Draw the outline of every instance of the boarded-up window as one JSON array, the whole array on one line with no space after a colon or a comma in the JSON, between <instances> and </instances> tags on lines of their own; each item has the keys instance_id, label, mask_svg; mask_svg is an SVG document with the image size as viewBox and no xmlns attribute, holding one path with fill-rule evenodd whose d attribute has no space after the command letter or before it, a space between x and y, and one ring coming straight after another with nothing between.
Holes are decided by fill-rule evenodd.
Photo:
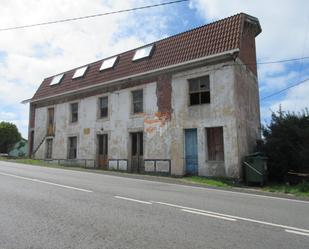
<instances>
[{"instance_id":1,"label":"boarded-up window","mask_svg":"<svg viewBox=\"0 0 309 249\"><path fill-rule=\"evenodd\" d=\"M210 103L210 92L209 75L201 77L187 80L189 81L189 97L190 105L197 105L201 104Z\"/></svg>"},{"instance_id":2,"label":"boarded-up window","mask_svg":"<svg viewBox=\"0 0 309 249\"><path fill-rule=\"evenodd\" d=\"M134 115L136 113L142 113L143 111L143 90L137 90L132 92L132 97L133 111Z\"/></svg>"},{"instance_id":3,"label":"boarded-up window","mask_svg":"<svg viewBox=\"0 0 309 249\"><path fill-rule=\"evenodd\" d=\"M69 143L68 146L68 159L76 159L77 157L77 137L69 137L68 142Z\"/></svg>"},{"instance_id":4,"label":"boarded-up window","mask_svg":"<svg viewBox=\"0 0 309 249\"><path fill-rule=\"evenodd\" d=\"M99 113L100 111L99 115L100 113L100 118L104 118L108 116L108 96L104 96L106 97L101 97L99 100L99 106L100 110Z\"/></svg>"},{"instance_id":5,"label":"boarded-up window","mask_svg":"<svg viewBox=\"0 0 309 249\"><path fill-rule=\"evenodd\" d=\"M52 157L52 153L53 139L46 139L46 153L45 155L46 159L51 159Z\"/></svg>"},{"instance_id":6,"label":"boarded-up window","mask_svg":"<svg viewBox=\"0 0 309 249\"><path fill-rule=\"evenodd\" d=\"M71 106L71 122L73 123L78 121L78 103L72 103Z\"/></svg>"},{"instance_id":7,"label":"boarded-up window","mask_svg":"<svg viewBox=\"0 0 309 249\"><path fill-rule=\"evenodd\" d=\"M212 128L206 128L207 134L207 138L208 156L208 160L211 161L224 161L224 151L223 132L223 127L214 127Z\"/></svg>"}]
</instances>

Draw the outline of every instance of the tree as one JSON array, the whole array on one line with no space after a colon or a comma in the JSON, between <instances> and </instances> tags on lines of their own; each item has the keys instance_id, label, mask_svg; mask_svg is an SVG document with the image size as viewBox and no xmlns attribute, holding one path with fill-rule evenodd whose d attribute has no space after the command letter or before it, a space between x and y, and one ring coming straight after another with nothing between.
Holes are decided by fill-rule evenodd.
<instances>
[{"instance_id":1,"label":"tree","mask_svg":"<svg viewBox=\"0 0 309 249\"><path fill-rule=\"evenodd\" d=\"M265 139L263 150L268 158L268 162L269 176L271 180L283 181L288 171L291 171L309 173L309 115L308 108L299 113L287 112L282 111L280 106L279 111L272 113L271 121L269 125L263 128L263 135Z\"/></svg>"},{"instance_id":2,"label":"tree","mask_svg":"<svg viewBox=\"0 0 309 249\"><path fill-rule=\"evenodd\" d=\"M18 130L15 124L7 122L0 122L0 153L8 153L9 151L14 145L17 142L21 139L21 135Z\"/></svg>"}]
</instances>

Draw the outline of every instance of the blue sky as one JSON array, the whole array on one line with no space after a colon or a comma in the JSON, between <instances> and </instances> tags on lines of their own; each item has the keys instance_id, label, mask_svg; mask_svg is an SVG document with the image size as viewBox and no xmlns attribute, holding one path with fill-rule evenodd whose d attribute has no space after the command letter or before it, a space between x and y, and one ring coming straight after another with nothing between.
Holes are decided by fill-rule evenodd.
<instances>
[{"instance_id":1,"label":"blue sky","mask_svg":"<svg viewBox=\"0 0 309 249\"><path fill-rule=\"evenodd\" d=\"M28 105L21 105L21 101L32 97L35 91L45 77L145 44L240 12L244 12L259 18L263 31L256 39L258 62L271 61L309 56L309 1L303 0L277 0L271 1L261 0L257 1L237 0L192 0L186 3L122 14L22 30L2 32L0 38L0 121L5 120L16 124L24 137L27 137L28 115ZM65 0L43 1L30 0L26 2L22 1L5 1L0 3L1 11L1 28L26 24L87 15L163 2L168 0L105 0L83 0L75 1ZM306 60L275 64L259 65L258 72L261 98L262 98L309 77L309 59ZM309 106L309 81L276 96L261 101L261 119L262 123L269 121L271 111L276 111L281 104L284 110L299 111Z\"/></svg>"}]
</instances>

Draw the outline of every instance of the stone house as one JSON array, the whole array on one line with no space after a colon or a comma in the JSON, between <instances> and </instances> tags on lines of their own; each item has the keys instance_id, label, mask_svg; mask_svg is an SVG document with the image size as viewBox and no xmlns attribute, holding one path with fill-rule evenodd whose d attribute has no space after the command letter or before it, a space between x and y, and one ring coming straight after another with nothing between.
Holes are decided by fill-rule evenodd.
<instances>
[{"instance_id":1,"label":"stone house","mask_svg":"<svg viewBox=\"0 0 309 249\"><path fill-rule=\"evenodd\" d=\"M29 135L29 154L36 158L71 164L80 164L85 166L134 172L165 173L175 175L196 174L206 176L223 176L237 178L241 177L241 164L243 156L255 150L256 140L260 138L260 114L256 60L255 37L262 31L258 19L243 13L235 15L158 41L147 45L46 78L30 100Z\"/></svg>"}]
</instances>

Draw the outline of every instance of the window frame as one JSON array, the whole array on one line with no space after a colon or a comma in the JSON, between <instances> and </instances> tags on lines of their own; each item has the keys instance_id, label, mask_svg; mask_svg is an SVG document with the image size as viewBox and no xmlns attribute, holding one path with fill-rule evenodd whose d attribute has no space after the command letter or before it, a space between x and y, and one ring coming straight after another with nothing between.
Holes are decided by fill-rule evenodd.
<instances>
[{"instance_id":1,"label":"window frame","mask_svg":"<svg viewBox=\"0 0 309 249\"><path fill-rule=\"evenodd\" d=\"M70 123L73 124L78 123L79 119L79 102L72 102L72 104L71 102L69 106L70 114ZM73 120L73 105L77 105L77 114L76 112L77 117L76 120Z\"/></svg>"},{"instance_id":2,"label":"window frame","mask_svg":"<svg viewBox=\"0 0 309 249\"><path fill-rule=\"evenodd\" d=\"M109 105L110 100L109 95L102 95L104 96L99 96L98 98L98 102L97 107L98 105L98 111L97 113L98 119L105 119L109 118L109 114L110 110ZM107 104L106 109L107 107L107 112L106 116L102 116L101 113L102 115L101 100L102 99L104 98L107 98Z\"/></svg>"},{"instance_id":3,"label":"window frame","mask_svg":"<svg viewBox=\"0 0 309 249\"><path fill-rule=\"evenodd\" d=\"M143 88L139 88L139 89L132 90L131 93L131 113L132 115L136 115L144 113L144 90ZM142 96L141 100L139 101L134 100L134 93L136 93L137 92L141 92L141 96ZM134 109L135 104L136 104L140 103L141 101L141 111L135 111L135 107Z\"/></svg>"},{"instance_id":4,"label":"window frame","mask_svg":"<svg viewBox=\"0 0 309 249\"><path fill-rule=\"evenodd\" d=\"M210 75L204 75L202 76L201 76L193 78L187 80L188 84L188 105L191 106L197 106L211 103L211 93ZM194 94L198 94L198 103L192 103L191 99L191 95L193 95ZM197 81L198 86L197 88L199 89L195 90L190 89L195 87L192 87L193 83L194 84L194 81ZM207 94L203 97L206 98L206 101L202 103L203 94ZM206 82L202 82L203 78L207 78L207 80ZM205 84L205 89L202 89L201 85L204 84Z\"/></svg>"}]
</instances>

